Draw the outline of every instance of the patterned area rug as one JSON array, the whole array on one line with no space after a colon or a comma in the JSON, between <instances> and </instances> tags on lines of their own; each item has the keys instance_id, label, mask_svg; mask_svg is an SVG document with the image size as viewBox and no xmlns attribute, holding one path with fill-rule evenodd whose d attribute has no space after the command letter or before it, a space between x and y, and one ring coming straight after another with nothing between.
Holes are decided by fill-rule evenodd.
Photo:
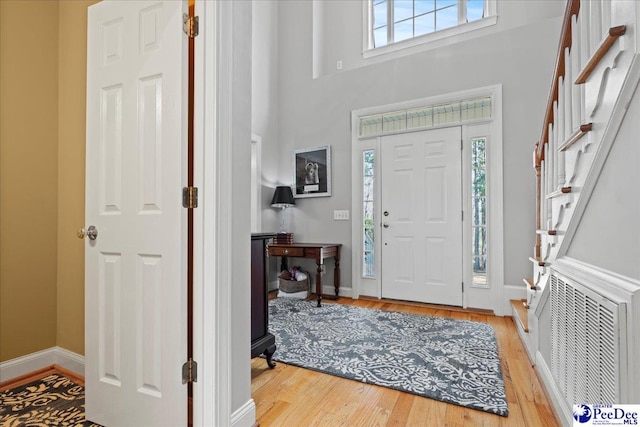
<instances>
[{"instance_id":1,"label":"patterned area rug","mask_svg":"<svg viewBox=\"0 0 640 427\"><path fill-rule=\"evenodd\" d=\"M69 426L100 427L100 426L85 420L84 397L84 388L61 375L53 374L44 378L0 393L0 426L7 427L30 426Z\"/></svg>"},{"instance_id":2,"label":"patterned area rug","mask_svg":"<svg viewBox=\"0 0 640 427\"><path fill-rule=\"evenodd\" d=\"M278 298L269 302L269 330L275 335L277 348L273 360L363 382L382 386L504 416L509 415L494 331L489 324L378 310L328 303L319 308L311 301Z\"/></svg>"}]
</instances>

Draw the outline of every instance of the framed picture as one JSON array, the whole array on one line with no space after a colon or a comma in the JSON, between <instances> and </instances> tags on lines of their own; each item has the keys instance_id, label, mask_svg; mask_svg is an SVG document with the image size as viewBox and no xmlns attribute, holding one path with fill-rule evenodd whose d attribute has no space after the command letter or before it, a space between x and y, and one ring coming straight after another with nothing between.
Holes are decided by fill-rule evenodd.
<instances>
[{"instance_id":1,"label":"framed picture","mask_svg":"<svg viewBox=\"0 0 640 427\"><path fill-rule=\"evenodd\" d=\"M299 149L294 151L294 171L295 177L294 198L320 197L331 196L331 163L330 146L321 146L308 149Z\"/></svg>"}]
</instances>

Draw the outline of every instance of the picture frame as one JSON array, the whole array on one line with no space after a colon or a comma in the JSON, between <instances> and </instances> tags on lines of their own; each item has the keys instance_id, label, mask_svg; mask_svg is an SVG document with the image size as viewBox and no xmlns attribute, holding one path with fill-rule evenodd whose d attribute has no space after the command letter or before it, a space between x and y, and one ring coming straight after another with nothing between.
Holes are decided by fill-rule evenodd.
<instances>
[{"instance_id":1,"label":"picture frame","mask_svg":"<svg viewBox=\"0 0 640 427\"><path fill-rule=\"evenodd\" d=\"M294 150L293 155L293 161L294 179L295 185L293 189L294 198L327 197L331 195L331 152L329 144L324 146Z\"/></svg>"}]
</instances>

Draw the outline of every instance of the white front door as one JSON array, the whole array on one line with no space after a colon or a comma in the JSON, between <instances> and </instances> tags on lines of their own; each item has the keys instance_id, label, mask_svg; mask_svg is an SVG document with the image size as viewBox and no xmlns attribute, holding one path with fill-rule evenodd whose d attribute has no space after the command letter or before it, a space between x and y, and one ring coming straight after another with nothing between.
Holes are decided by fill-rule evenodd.
<instances>
[{"instance_id":1,"label":"white front door","mask_svg":"<svg viewBox=\"0 0 640 427\"><path fill-rule=\"evenodd\" d=\"M87 419L106 426L178 426L187 424L187 386L182 384L181 368L187 354L186 245L186 214L181 202L181 191L186 181L187 39L182 30L182 16L187 10L187 1L107 1L89 7L88 20L86 182L86 225L95 225L98 237L85 243L85 361Z\"/></svg>"},{"instance_id":2,"label":"white front door","mask_svg":"<svg viewBox=\"0 0 640 427\"><path fill-rule=\"evenodd\" d=\"M382 248L381 255L382 297L394 299L462 306L462 196L461 165L461 127L453 127L433 130L386 136L381 139L381 175Z\"/></svg>"}]
</instances>

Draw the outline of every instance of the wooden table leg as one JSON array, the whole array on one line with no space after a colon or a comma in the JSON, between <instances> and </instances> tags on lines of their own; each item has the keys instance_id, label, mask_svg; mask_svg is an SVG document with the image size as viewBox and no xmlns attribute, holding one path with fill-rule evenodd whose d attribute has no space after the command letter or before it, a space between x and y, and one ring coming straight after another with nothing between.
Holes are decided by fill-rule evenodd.
<instances>
[{"instance_id":1,"label":"wooden table leg","mask_svg":"<svg viewBox=\"0 0 640 427\"><path fill-rule=\"evenodd\" d=\"M317 305L317 307L321 307L322 293L322 284L321 280L322 266L321 261L317 261L317 266L316 283Z\"/></svg>"}]
</instances>

